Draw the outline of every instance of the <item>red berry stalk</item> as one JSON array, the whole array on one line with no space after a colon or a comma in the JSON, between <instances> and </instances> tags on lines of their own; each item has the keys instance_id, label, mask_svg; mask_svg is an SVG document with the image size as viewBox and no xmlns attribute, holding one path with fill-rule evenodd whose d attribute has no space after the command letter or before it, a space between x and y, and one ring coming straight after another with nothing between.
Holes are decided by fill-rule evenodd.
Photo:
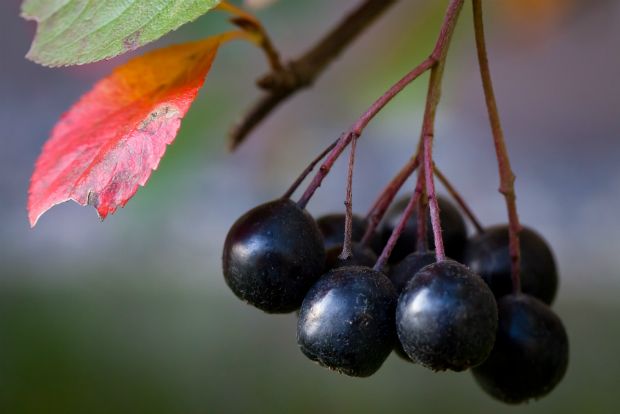
<instances>
[{"instance_id":1,"label":"red berry stalk","mask_svg":"<svg viewBox=\"0 0 620 414\"><path fill-rule=\"evenodd\" d=\"M487 54L482 14L481 0L473 0L473 11L476 45L481 77L495 148L498 165L500 180L499 192L504 195L508 214L509 226L509 248L511 260L511 270L513 290L516 294L521 291L520 280L520 251L519 234L521 230L517 211L514 187L515 176L512 170L505 142L493 89Z\"/></svg>"},{"instance_id":2,"label":"red berry stalk","mask_svg":"<svg viewBox=\"0 0 620 414\"><path fill-rule=\"evenodd\" d=\"M479 235L480 234L484 233L484 229L480 222L477 218L473 212L469 207L463 198L452 184L442 172L434 164L434 174L457 203L460 207L463 212L469 219L476 229Z\"/></svg>"},{"instance_id":3,"label":"red berry stalk","mask_svg":"<svg viewBox=\"0 0 620 414\"><path fill-rule=\"evenodd\" d=\"M352 228L353 224L352 197L352 186L353 174L355 159L355 154L357 138L354 138L351 143L349 162L348 167L346 191L345 210L345 226L343 246L342 253L338 256L342 260L346 260L352 257Z\"/></svg>"},{"instance_id":4,"label":"red berry stalk","mask_svg":"<svg viewBox=\"0 0 620 414\"><path fill-rule=\"evenodd\" d=\"M435 46L430 56L424 60L396 83L370 106L348 131L341 135L337 144L323 163L310 184L298 202L299 207L304 208L316 190L330 171L334 163L344 150L351 140L360 136L367 125L392 99L414 80L431 68L443 67L443 63L459 13L465 0L451 0L447 11Z\"/></svg>"},{"instance_id":5,"label":"red berry stalk","mask_svg":"<svg viewBox=\"0 0 620 414\"><path fill-rule=\"evenodd\" d=\"M394 229L374 267L374 270L381 271L387 262L395 246L409 219L418 205L418 200L419 200L423 190L423 176L422 171L420 171L415 189L409 200L409 201L403 212L398 224ZM418 215L420 215L421 211L418 211Z\"/></svg>"}]
</instances>

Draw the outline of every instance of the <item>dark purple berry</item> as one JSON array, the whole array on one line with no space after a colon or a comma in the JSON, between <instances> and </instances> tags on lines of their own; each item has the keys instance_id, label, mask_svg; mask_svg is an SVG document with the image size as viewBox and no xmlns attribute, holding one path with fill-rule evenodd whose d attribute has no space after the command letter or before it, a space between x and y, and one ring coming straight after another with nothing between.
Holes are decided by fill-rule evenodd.
<instances>
[{"instance_id":1,"label":"dark purple berry","mask_svg":"<svg viewBox=\"0 0 620 414\"><path fill-rule=\"evenodd\" d=\"M415 252L411 253L398 263L391 268L388 274L388 276L392 282L398 294L400 294L408 283L419 270L430 264L435 263L436 259L435 251L427 251L425 252Z\"/></svg>"},{"instance_id":2,"label":"dark purple berry","mask_svg":"<svg viewBox=\"0 0 620 414\"><path fill-rule=\"evenodd\" d=\"M325 259L325 253L321 234L313 218L290 199L279 199L258 206L246 213L235 222L227 235L223 252L223 271L226 283L239 298L269 313L286 313L298 309L307 291L323 272Z\"/></svg>"},{"instance_id":3,"label":"dark purple berry","mask_svg":"<svg viewBox=\"0 0 620 414\"><path fill-rule=\"evenodd\" d=\"M392 350L396 336L394 319L395 315L396 294L390 280L381 273L365 267L343 267L332 270L322 277L310 290L304 300L299 314L297 340L303 353L309 358L328 368L351 376L366 377L377 371Z\"/></svg>"},{"instance_id":4,"label":"dark purple berry","mask_svg":"<svg viewBox=\"0 0 620 414\"><path fill-rule=\"evenodd\" d=\"M377 256L372 249L358 243L352 243L352 256L347 259L341 260L340 255L342 251L342 245L335 245L326 251L325 272L338 267L351 266L358 266L373 267L377 260Z\"/></svg>"},{"instance_id":5,"label":"dark purple berry","mask_svg":"<svg viewBox=\"0 0 620 414\"><path fill-rule=\"evenodd\" d=\"M485 362L472 370L476 380L487 393L501 401L514 404L545 396L561 381L567 369L569 353L568 337L560 319L546 304L532 296L521 294L510 294L502 297L498 303L499 320L496 340L493 350Z\"/></svg>"},{"instance_id":6,"label":"dark purple berry","mask_svg":"<svg viewBox=\"0 0 620 414\"><path fill-rule=\"evenodd\" d=\"M388 276L392 282L396 290L397 294L400 294L407 284L419 270L426 266L436 262L435 253L431 251L425 252L415 252L408 255L400 262L391 268L388 273ZM411 360L402 347L400 341L396 341L394 349L395 353L402 358L410 362L413 362Z\"/></svg>"},{"instance_id":7,"label":"dark purple berry","mask_svg":"<svg viewBox=\"0 0 620 414\"><path fill-rule=\"evenodd\" d=\"M457 208L449 201L443 197L438 197L438 201L440 212L440 218L442 229L442 239L444 243L444 248L447 256L457 260L461 260L467 237L467 231L464 219ZM417 246L417 212L411 216L401 234L390 257L390 263L396 263L402 260L406 256L416 250ZM383 234L384 240L387 240L392 232L399 222L402 214L409 201L409 197L404 197L393 204L386 214L383 227ZM430 219L430 213L427 212L427 241L429 249L434 249L434 241Z\"/></svg>"},{"instance_id":8,"label":"dark purple berry","mask_svg":"<svg viewBox=\"0 0 620 414\"><path fill-rule=\"evenodd\" d=\"M509 251L509 233L507 225L490 227L483 233L472 237L467 244L464 257L464 263L485 280L497 298L512 293L511 266ZM534 296L548 304L552 303L556 293L558 284L558 278L555 261L551 249L542 237L531 229L524 227L520 233L521 261L521 288L523 293Z\"/></svg>"},{"instance_id":9,"label":"dark purple berry","mask_svg":"<svg viewBox=\"0 0 620 414\"><path fill-rule=\"evenodd\" d=\"M407 355L414 361L436 371L450 369L456 371L461 371L482 363L488 356L493 346L497 324L497 308L493 294L483 280L463 265L451 260L446 260L423 267L407 285L399 297L396 315L397 331L399 339Z\"/></svg>"}]
</instances>

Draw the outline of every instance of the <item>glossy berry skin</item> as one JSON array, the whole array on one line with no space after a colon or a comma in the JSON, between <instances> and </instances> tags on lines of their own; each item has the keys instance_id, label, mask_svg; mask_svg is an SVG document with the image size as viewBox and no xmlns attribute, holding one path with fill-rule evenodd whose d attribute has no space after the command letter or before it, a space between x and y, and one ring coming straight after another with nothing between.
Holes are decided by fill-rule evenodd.
<instances>
[{"instance_id":1,"label":"glossy berry skin","mask_svg":"<svg viewBox=\"0 0 620 414\"><path fill-rule=\"evenodd\" d=\"M464 257L464 263L485 280L497 298L512 293L511 266L508 246L509 242L508 225L489 227L484 233L473 237L468 241ZM520 234L521 260L521 292L534 296L546 303L551 304L556 294L558 283L558 278L555 261L551 249L542 237L531 229L524 226Z\"/></svg>"},{"instance_id":2,"label":"glossy berry skin","mask_svg":"<svg viewBox=\"0 0 620 414\"><path fill-rule=\"evenodd\" d=\"M482 363L488 356L493 346L497 325L497 308L493 294L481 278L473 273L466 266L451 260L446 260L422 268L408 284L399 297L396 315L397 331L399 339L407 355L414 361L436 371L447 370L461 371Z\"/></svg>"},{"instance_id":3,"label":"glossy berry skin","mask_svg":"<svg viewBox=\"0 0 620 414\"><path fill-rule=\"evenodd\" d=\"M444 244L444 248L447 256L457 260L461 260L467 239L467 230L465 222L457 207L445 198L440 196L438 200L442 230L442 237ZM390 258L390 263L397 263L417 248L417 212L411 216L402 232ZM404 197L397 201L387 212L384 221L382 234L386 242L393 230L397 225L404 210L409 201L409 197ZM430 213L427 213L427 240L429 249L434 249L434 242L430 217Z\"/></svg>"},{"instance_id":4,"label":"glossy berry skin","mask_svg":"<svg viewBox=\"0 0 620 414\"><path fill-rule=\"evenodd\" d=\"M377 256L372 249L358 243L352 243L352 256L349 258L344 260L339 257L342 251L342 245L340 244L334 246L326 251L325 272L338 267L351 266L358 266L373 267L377 260Z\"/></svg>"},{"instance_id":5,"label":"glossy berry skin","mask_svg":"<svg viewBox=\"0 0 620 414\"><path fill-rule=\"evenodd\" d=\"M394 286L398 294L400 294L408 283L419 270L428 265L435 263L436 259L435 251L427 251L425 252L413 252L408 255L396 265L391 268L388 275Z\"/></svg>"},{"instance_id":6,"label":"glossy berry skin","mask_svg":"<svg viewBox=\"0 0 620 414\"><path fill-rule=\"evenodd\" d=\"M336 246L341 246L344 241L345 221L345 214L334 213L322 216L317 219L317 224L324 238L326 250L330 250ZM366 220L357 215L353 215L352 226L352 241L361 241L366 231L368 225ZM372 238L369 243L375 254L379 255L381 252L385 243L379 234Z\"/></svg>"},{"instance_id":7,"label":"glossy berry skin","mask_svg":"<svg viewBox=\"0 0 620 414\"><path fill-rule=\"evenodd\" d=\"M498 302L499 322L495 346L488 359L481 365L472 370L475 379L488 394L501 401L514 404L524 402L530 399L542 397L550 392L562 379L567 369L569 353L568 337L560 319L545 303L531 296L523 294L512 294L502 297Z\"/></svg>"},{"instance_id":8,"label":"glossy berry skin","mask_svg":"<svg viewBox=\"0 0 620 414\"><path fill-rule=\"evenodd\" d=\"M246 213L235 222L227 235L223 251L223 271L226 283L239 298L266 312L273 313L286 313L298 309L307 291L323 272L325 260L325 255L322 236L312 216L288 199L279 199L258 206Z\"/></svg>"},{"instance_id":9,"label":"glossy berry skin","mask_svg":"<svg viewBox=\"0 0 620 414\"><path fill-rule=\"evenodd\" d=\"M407 284L419 270L426 266L435 262L436 258L434 252L430 251L424 252L414 252L409 254L401 261L389 270L388 275L394 286L397 294L400 294ZM404 350L399 340L395 342L394 352L400 357L411 363L411 360Z\"/></svg>"},{"instance_id":10,"label":"glossy berry skin","mask_svg":"<svg viewBox=\"0 0 620 414\"><path fill-rule=\"evenodd\" d=\"M307 357L325 367L350 376L365 377L377 371L392 350L396 336L394 319L396 299L396 294L390 281L385 275L369 268L352 266L334 269L325 275L311 288L303 302L299 316L297 334L297 341L302 351Z\"/></svg>"}]
</instances>

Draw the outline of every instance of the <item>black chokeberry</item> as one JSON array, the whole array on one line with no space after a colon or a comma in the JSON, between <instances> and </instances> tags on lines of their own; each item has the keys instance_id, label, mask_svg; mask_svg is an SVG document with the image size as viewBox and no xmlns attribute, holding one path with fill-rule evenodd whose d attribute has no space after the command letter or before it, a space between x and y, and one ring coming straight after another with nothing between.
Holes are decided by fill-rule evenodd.
<instances>
[{"instance_id":1,"label":"black chokeberry","mask_svg":"<svg viewBox=\"0 0 620 414\"><path fill-rule=\"evenodd\" d=\"M488 356L493 346L497 325L497 308L494 296L482 279L460 263L450 260L446 260L423 267L410 281L399 297L396 315L397 333L404 350L412 360L436 371L450 369L456 371L461 371L482 363Z\"/></svg>"},{"instance_id":2,"label":"black chokeberry","mask_svg":"<svg viewBox=\"0 0 620 414\"><path fill-rule=\"evenodd\" d=\"M568 338L561 320L546 304L532 296L521 294L510 294L502 297L498 302L499 321L496 340L493 350L485 362L472 370L475 379L488 394L502 401L515 404L546 395L561 381L567 369L569 354Z\"/></svg>"},{"instance_id":3,"label":"black chokeberry","mask_svg":"<svg viewBox=\"0 0 620 414\"><path fill-rule=\"evenodd\" d=\"M388 278L382 273L369 268L352 266L334 269L322 277L310 290L304 300L299 314L297 340L303 353L309 358L328 368L351 376L366 377L377 371L392 350L396 336L394 320L395 316L396 294L394 288Z\"/></svg>"},{"instance_id":4,"label":"black chokeberry","mask_svg":"<svg viewBox=\"0 0 620 414\"><path fill-rule=\"evenodd\" d=\"M387 273L396 290L397 294L400 294L407 284L419 270L428 265L436 262L435 252L430 251L424 252L414 252L409 254L401 261L392 267ZM402 347L400 341L396 341L394 349L395 353L402 358L410 362L413 362L411 360Z\"/></svg>"},{"instance_id":5,"label":"black chokeberry","mask_svg":"<svg viewBox=\"0 0 620 414\"><path fill-rule=\"evenodd\" d=\"M235 222L227 235L223 252L223 271L226 283L239 298L269 313L286 313L298 309L307 291L323 272L325 260L325 253L321 234L313 218L294 202L288 199L279 199L258 206L246 213Z\"/></svg>"},{"instance_id":6,"label":"black chokeberry","mask_svg":"<svg viewBox=\"0 0 620 414\"><path fill-rule=\"evenodd\" d=\"M400 294L408 283L419 270L428 265L435 263L436 259L435 252L433 251L418 252L416 251L408 255L397 264L392 267L389 272L388 275L394 286L398 294Z\"/></svg>"},{"instance_id":7,"label":"black chokeberry","mask_svg":"<svg viewBox=\"0 0 620 414\"><path fill-rule=\"evenodd\" d=\"M467 237L467 230L465 222L457 207L445 198L440 196L438 201L444 248L447 256L457 260L461 260ZM396 263L415 250L417 246L416 242L417 238L417 211L408 220L390 257L390 263ZM409 201L409 197L404 197L393 204L386 214L383 226L383 235L385 241L387 239L399 222L402 214ZM434 241L430 219L430 213L427 212L427 242L430 249L434 249Z\"/></svg>"},{"instance_id":8,"label":"black chokeberry","mask_svg":"<svg viewBox=\"0 0 620 414\"><path fill-rule=\"evenodd\" d=\"M326 250L325 272L338 267L351 266L362 266L371 267L377 262L377 256L371 248L358 243L352 243L352 256L347 259L341 259L340 255L342 251L342 244L338 244Z\"/></svg>"},{"instance_id":9,"label":"black chokeberry","mask_svg":"<svg viewBox=\"0 0 620 414\"><path fill-rule=\"evenodd\" d=\"M463 262L486 281L497 298L512 293L511 264L509 252L509 232L507 224L487 228L484 233L472 237L467 243ZM555 261L551 249L542 237L530 228L524 227L520 233L521 263L521 292L534 296L548 304L552 303L556 293L558 284L558 278Z\"/></svg>"}]
</instances>

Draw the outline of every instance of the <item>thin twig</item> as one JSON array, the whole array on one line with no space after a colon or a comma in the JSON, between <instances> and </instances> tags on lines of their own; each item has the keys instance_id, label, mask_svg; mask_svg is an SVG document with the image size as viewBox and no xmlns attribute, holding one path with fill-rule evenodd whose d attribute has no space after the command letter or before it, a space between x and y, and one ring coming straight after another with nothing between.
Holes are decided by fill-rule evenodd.
<instances>
[{"instance_id":1,"label":"thin twig","mask_svg":"<svg viewBox=\"0 0 620 414\"><path fill-rule=\"evenodd\" d=\"M347 176L345 208L345 225L343 247L342 251L339 257L342 261L347 260L352 257L352 231L353 221L352 198L352 191L353 173L355 161L355 155L357 138L354 138L351 143Z\"/></svg>"},{"instance_id":2,"label":"thin twig","mask_svg":"<svg viewBox=\"0 0 620 414\"><path fill-rule=\"evenodd\" d=\"M361 244L368 245L371 241L375 231L390 205L398 192L404 183L418 167L421 163L422 145L422 140L419 140L416 152L393 178L383 190L377 198L368 212L366 218L367 225L366 232L361 240ZM424 195L424 187L422 191Z\"/></svg>"},{"instance_id":3,"label":"thin twig","mask_svg":"<svg viewBox=\"0 0 620 414\"><path fill-rule=\"evenodd\" d=\"M376 200L366 216L367 226L366 231L361 240L361 244L365 245L369 244L379 223L398 192L404 183L416 169L419 164L419 158L416 154L408 160L408 161L387 185Z\"/></svg>"},{"instance_id":4,"label":"thin twig","mask_svg":"<svg viewBox=\"0 0 620 414\"><path fill-rule=\"evenodd\" d=\"M434 125L437 107L441 96L441 87L446 57L449 44L454 30L455 24L442 29L442 36L446 46L437 51L438 64L432 68L429 82L423 123L421 135L424 143L424 165L426 181L426 190L429 200L429 207L434 238L435 250L437 261L445 260L445 256L442 237L438 202L434 189L432 155L432 147L434 135ZM448 10L447 16L456 21L463 5L464 0L451 0Z\"/></svg>"},{"instance_id":5,"label":"thin twig","mask_svg":"<svg viewBox=\"0 0 620 414\"><path fill-rule=\"evenodd\" d=\"M322 159L335 147L339 140L335 140L316 157L297 178L284 194L281 198L288 198L292 195L307 176Z\"/></svg>"},{"instance_id":6,"label":"thin twig","mask_svg":"<svg viewBox=\"0 0 620 414\"><path fill-rule=\"evenodd\" d=\"M464 199L452 184L443 173L439 170L434 163L434 173L435 175L457 203L465 214L469 219L476 229L477 233L480 234L484 233L484 229L480 222L477 218Z\"/></svg>"},{"instance_id":7,"label":"thin twig","mask_svg":"<svg viewBox=\"0 0 620 414\"><path fill-rule=\"evenodd\" d=\"M372 104L347 132L341 135L338 143L326 159L298 203L301 207L305 206L316 190L321 184L323 179L329 172L334 163L350 142L355 137L359 137L368 124L381 110L391 100L410 83L429 69L437 62L432 56L426 59L396 83L383 95Z\"/></svg>"},{"instance_id":8,"label":"thin twig","mask_svg":"<svg viewBox=\"0 0 620 414\"><path fill-rule=\"evenodd\" d=\"M443 243L438 203L434 185L433 174L432 149L433 136L430 134L424 134L424 168L426 189L429 200L429 207L434 240L436 259L439 262L446 259Z\"/></svg>"},{"instance_id":9,"label":"thin twig","mask_svg":"<svg viewBox=\"0 0 620 414\"><path fill-rule=\"evenodd\" d=\"M427 107L425 111L425 127L431 126L434 121L434 115L440 92L440 82L433 81L433 72L441 74L443 70L443 62L464 0L451 0L439 33L437 41L431 55L423 61L392 86L386 93L376 100L348 131L341 135L338 143L323 163L305 192L297 203L302 209L307 203L328 173L339 156L353 138L359 137L367 125L381 110L390 101L409 84L423 73L432 68L438 68L442 70L431 72L431 86L427 100Z\"/></svg>"},{"instance_id":10,"label":"thin twig","mask_svg":"<svg viewBox=\"0 0 620 414\"><path fill-rule=\"evenodd\" d=\"M477 52L481 76L485 97L497 158L500 180L499 192L504 195L508 214L509 226L509 248L511 260L511 273L514 293L519 293L521 289L520 276L520 254L519 234L521 230L517 211L514 187L515 176L512 170L504 138L492 84L487 54L482 14L481 0L473 0L473 8L474 24Z\"/></svg>"},{"instance_id":11,"label":"thin twig","mask_svg":"<svg viewBox=\"0 0 620 414\"><path fill-rule=\"evenodd\" d=\"M356 9L348 15L329 32L305 53L295 59L279 70L275 70L258 80L258 85L268 91L258 101L241 119L232 129L230 133L230 145L233 150L242 142L252 129L258 125L272 110L294 93L313 84L315 80L329 65L336 58L368 27L397 0L366 0Z\"/></svg>"},{"instance_id":12,"label":"thin twig","mask_svg":"<svg viewBox=\"0 0 620 414\"><path fill-rule=\"evenodd\" d=\"M416 250L420 252L428 252L427 224L428 199L425 186L422 185L425 175L424 174L424 166L422 166L419 171L418 176L418 180L423 189L418 202L417 227L417 237Z\"/></svg>"},{"instance_id":13,"label":"thin twig","mask_svg":"<svg viewBox=\"0 0 620 414\"><path fill-rule=\"evenodd\" d=\"M423 181L418 179L415 189L408 202L397 225L393 230L380 256L374 266L374 270L381 271L387 262L395 246L407 223L417 206L422 190ZM420 214L419 210L417 214Z\"/></svg>"}]
</instances>

